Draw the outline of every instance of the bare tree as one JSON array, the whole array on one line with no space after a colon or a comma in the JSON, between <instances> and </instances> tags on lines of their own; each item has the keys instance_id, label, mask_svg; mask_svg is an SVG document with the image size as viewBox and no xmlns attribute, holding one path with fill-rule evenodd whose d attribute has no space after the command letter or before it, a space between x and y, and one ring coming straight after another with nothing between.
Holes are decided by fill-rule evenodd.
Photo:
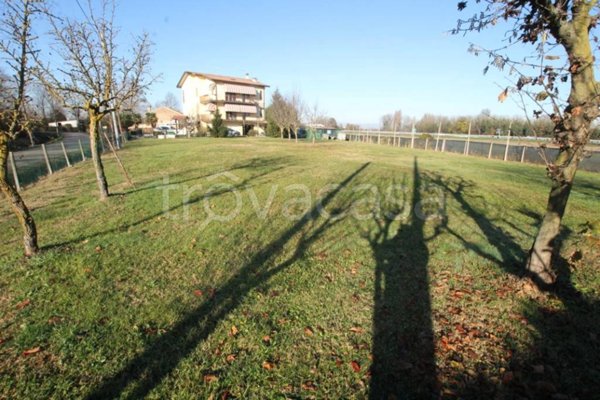
<instances>
[{"instance_id":1,"label":"bare tree","mask_svg":"<svg viewBox=\"0 0 600 400\"><path fill-rule=\"evenodd\" d=\"M499 94L499 100L504 101L512 91L524 94L541 107L534 115L547 113L554 123L555 141L561 147L555 160L547 162L547 170L552 182L545 213L527 260L526 269L537 280L547 284L555 283L556 276L551 264L553 255L557 250L559 231L579 163L585 157L585 147L591 136L593 122L600 114L599 82L595 78L595 53L598 49L596 34L599 8L597 0L564 0L560 1L540 0L481 0L473 17L459 21L454 33L474 31L497 25L498 21L506 20L510 25L508 35L512 43L499 49L489 50L472 47L473 53L486 52L490 57L490 64L500 69L509 68L517 77L514 88L506 88ZM513 60L507 53L517 41L534 47L534 62ZM467 8L467 1L462 1L457 4L460 11ZM567 98L562 98L560 89L566 89L570 92Z\"/></svg>"},{"instance_id":2,"label":"bare tree","mask_svg":"<svg viewBox=\"0 0 600 400\"><path fill-rule=\"evenodd\" d=\"M402 122L402 113L400 109L395 112L382 116L381 120L382 124L382 130L396 132L401 130Z\"/></svg>"},{"instance_id":3,"label":"bare tree","mask_svg":"<svg viewBox=\"0 0 600 400\"><path fill-rule=\"evenodd\" d=\"M182 108L181 107L179 100L172 92L167 92L164 99L156 104L157 107L164 106L178 111Z\"/></svg>"},{"instance_id":4,"label":"bare tree","mask_svg":"<svg viewBox=\"0 0 600 400\"><path fill-rule=\"evenodd\" d=\"M13 185L9 183L6 177L8 157L8 142L16 136L20 131L29 129L29 122L26 112L27 99L26 90L27 86L31 81L30 59L32 55L33 40L32 25L34 17L40 13L43 2L36 0L6 0L2 2L4 10L0 22L0 30L2 37L0 44L0 51L13 75L2 80L0 90L0 189L8 201L23 230L24 254L30 257L39 251L37 240L37 231L34 219L25 203Z\"/></svg>"},{"instance_id":5,"label":"bare tree","mask_svg":"<svg viewBox=\"0 0 600 400\"><path fill-rule=\"evenodd\" d=\"M306 111L305 105L301 97L298 93L292 93L287 100L289 105L286 119L287 123L287 127L289 128L290 132L294 132L295 141L298 142L298 129L300 128L302 119Z\"/></svg>"},{"instance_id":6,"label":"bare tree","mask_svg":"<svg viewBox=\"0 0 600 400\"><path fill-rule=\"evenodd\" d=\"M304 118L310 129L312 134L312 142L314 145L316 138L315 128L319 125L325 126L327 124L328 118L323 111L319 108L318 103L315 102L312 106L306 106L304 109Z\"/></svg>"},{"instance_id":7,"label":"bare tree","mask_svg":"<svg viewBox=\"0 0 600 400\"><path fill-rule=\"evenodd\" d=\"M52 49L62 60L62 66L53 69L42 61L41 57L37 57L37 76L54 95L62 100L66 107L73 109L81 109L88 113L90 145L101 200L108 198L109 192L100 153L98 149L100 134L97 128L98 123L103 117L120 108L122 104L132 98L137 97L147 89L152 81L149 75L149 66L151 54L151 44L149 36L145 33L135 38L129 56L117 52L117 29L114 25L115 5L114 0L102 0L98 2L88 0L85 8L82 7L83 20L50 18L54 43ZM120 160L115 152L118 163L122 167ZM126 177L126 171L121 168Z\"/></svg>"}]
</instances>

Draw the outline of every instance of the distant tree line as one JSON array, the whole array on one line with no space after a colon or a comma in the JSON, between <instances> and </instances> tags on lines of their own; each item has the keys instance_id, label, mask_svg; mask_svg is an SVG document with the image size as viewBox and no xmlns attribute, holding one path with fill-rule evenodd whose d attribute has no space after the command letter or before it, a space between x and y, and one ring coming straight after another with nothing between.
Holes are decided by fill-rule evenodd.
<instances>
[{"instance_id":1,"label":"distant tree line","mask_svg":"<svg viewBox=\"0 0 600 400\"><path fill-rule=\"evenodd\" d=\"M411 117L402 117L402 112L399 110L392 113L386 114L381 117L380 129L386 131L397 131L410 132L414 126L416 131L422 133L435 133L439 131L445 133L468 134L470 124L471 134L484 135L506 135L510 129L512 135L519 136L529 136L550 137L554 136L554 129L555 125L549 117L543 115L536 117L527 118L523 116L510 117L493 115L489 110L483 110L475 116L456 116L452 117L430 113L426 113L419 119ZM600 138L600 126L594 125L591 138Z\"/></svg>"}]
</instances>

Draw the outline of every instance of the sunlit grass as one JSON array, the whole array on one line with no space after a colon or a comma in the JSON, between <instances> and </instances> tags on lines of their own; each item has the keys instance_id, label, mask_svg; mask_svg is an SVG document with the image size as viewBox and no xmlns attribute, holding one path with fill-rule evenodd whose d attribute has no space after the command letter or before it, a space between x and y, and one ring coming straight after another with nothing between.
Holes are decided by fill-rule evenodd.
<instances>
[{"instance_id":1,"label":"sunlit grass","mask_svg":"<svg viewBox=\"0 0 600 400\"><path fill-rule=\"evenodd\" d=\"M0 207L0 397L53 398L96 396L202 398L226 394L239 398L364 398L373 392L373 348L389 346L390 360L380 361L414 397L429 391L477 397L490 392L520 393L523 387L538 394L537 381L552 381L556 392L584 396L600 382L593 360L597 356L599 275L597 238L585 227L599 217L600 176L581 172L567 211L562 255L571 268L570 282L582 296L540 293L518 279L522 261L544 207L548 184L543 168L447 154L351 143L282 143L278 140L245 138L131 142L121 155L137 186L128 188L111 158L105 162L113 196L105 203L96 202L96 185L89 161L46 178L23 193L38 223L42 254L30 260L22 259L17 225L4 202ZM414 334L435 350L435 359L418 361L419 354L403 342ZM383 318L397 331L392 338L372 329ZM374 199L366 184L379 188L381 213L372 215ZM432 218L420 222L415 213L414 189L419 189L419 211ZM583 329L591 336L564 343L564 337ZM412 299L386 292L386 287L408 292ZM540 376L529 373L539 363L548 367ZM391 211L405 216L386 226ZM229 214L236 216L227 221L214 219ZM412 312L415 303L428 305ZM577 248L583 256L570 257Z\"/></svg>"}]
</instances>

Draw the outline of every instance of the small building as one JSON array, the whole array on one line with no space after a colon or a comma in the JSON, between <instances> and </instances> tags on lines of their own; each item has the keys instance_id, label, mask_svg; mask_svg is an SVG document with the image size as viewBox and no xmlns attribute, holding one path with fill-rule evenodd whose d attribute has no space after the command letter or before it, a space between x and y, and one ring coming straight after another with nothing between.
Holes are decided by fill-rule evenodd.
<instances>
[{"instance_id":1,"label":"small building","mask_svg":"<svg viewBox=\"0 0 600 400\"><path fill-rule=\"evenodd\" d=\"M163 107L157 107L153 112L155 113L157 120L157 126L166 126L174 128L180 127L185 119L186 118L184 114L180 112L169 107L161 106Z\"/></svg>"},{"instance_id":2,"label":"small building","mask_svg":"<svg viewBox=\"0 0 600 400\"><path fill-rule=\"evenodd\" d=\"M176 86L182 90L182 98L183 114L193 120L198 121L206 128L210 125L215 114L218 110L228 128L245 135L253 129L263 134L266 126L265 113L265 102L267 85L254 78L247 76L243 78L204 73L185 71Z\"/></svg>"},{"instance_id":3,"label":"small building","mask_svg":"<svg viewBox=\"0 0 600 400\"><path fill-rule=\"evenodd\" d=\"M337 139L338 133L339 133L339 129L335 127L328 127L322 124L308 124L304 129L306 132L305 138L312 139L314 134L314 138L318 140L328 140Z\"/></svg>"}]
</instances>

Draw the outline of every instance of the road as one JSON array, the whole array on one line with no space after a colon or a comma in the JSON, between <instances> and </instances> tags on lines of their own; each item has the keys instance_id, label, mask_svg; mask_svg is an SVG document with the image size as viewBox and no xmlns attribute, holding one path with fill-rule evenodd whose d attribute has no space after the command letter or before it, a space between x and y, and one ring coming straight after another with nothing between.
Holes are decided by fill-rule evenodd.
<instances>
[{"instance_id":1,"label":"road","mask_svg":"<svg viewBox=\"0 0 600 400\"><path fill-rule=\"evenodd\" d=\"M25 150L14 152L15 163L18 170L39 165L45 165L45 162L41 145L35 145ZM79 145L80 140L85 151L88 153L89 143L88 134L81 132L63 132L63 141L71 160L73 159L77 160L81 160L81 153ZM61 164L65 163L63 151L59 140L46 145L48 156L53 165L55 161Z\"/></svg>"}]
</instances>

